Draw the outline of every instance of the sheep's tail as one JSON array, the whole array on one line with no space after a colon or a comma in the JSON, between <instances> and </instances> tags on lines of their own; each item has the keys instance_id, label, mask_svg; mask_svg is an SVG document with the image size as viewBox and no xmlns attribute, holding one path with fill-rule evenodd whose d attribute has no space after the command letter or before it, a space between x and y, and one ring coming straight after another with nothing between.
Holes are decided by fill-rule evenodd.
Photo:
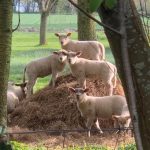
<instances>
[{"instance_id":1,"label":"sheep's tail","mask_svg":"<svg viewBox=\"0 0 150 150\"><path fill-rule=\"evenodd\" d=\"M24 84L26 79L25 78L26 67L24 68L23 77L23 82Z\"/></svg>"},{"instance_id":2,"label":"sheep's tail","mask_svg":"<svg viewBox=\"0 0 150 150\"><path fill-rule=\"evenodd\" d=\"M114 71L114 81L113 88L117 87L116 86L117 78L117 68L115 66Z\"/></svg>"},{"instance_id":3,"label":"sheep's tail","mask_svg":"<svg viewBox=\"0 0 150 150\"><path fill-rule=\"evenodd\" d=\"M98 46L99 44L100 54L100 60L105 60L105 48L103 44L99 43Z\"/></svg>"}]
</instances>

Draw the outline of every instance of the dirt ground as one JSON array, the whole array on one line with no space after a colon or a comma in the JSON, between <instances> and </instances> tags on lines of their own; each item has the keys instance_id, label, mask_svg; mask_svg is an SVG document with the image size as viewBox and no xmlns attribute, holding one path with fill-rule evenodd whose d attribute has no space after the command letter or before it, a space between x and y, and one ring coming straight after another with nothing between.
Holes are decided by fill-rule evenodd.
<instances>
[{"instance_id":1,"label":"dirt ground","mask_svg":"<svg viewBox=\"0 0 150 150\"><path fill-rule=\"evenodd\" d=\"M44 130L49 129L53 130L64 129L84 129L85 127L84 119L81 117L79 112L76 106L75 97L68 89L68 87L75 87L77 86L75 78L70 75L66 75L58 78L57 87L55 88L50 87L46 87L37 92L32 96L28 99L23 100L17 107L11 115L11 122L9 125L9 130L13 131L32 130ZM100 145L102 144L107 146L111 146L111 147L115 146L116 140L123 141L126 139L125 142L131 142L134 140L130 134L122 135L122 134L118 136L115 132L107 132L102 135L93 133L92 138L87 138L86 133L67 133L65 140L65 146L81 145L84 146L85 144ZM56 148L57 146L61 147L63 144L64 138L62 135L58 136L52 136L45 134L36 134L32 135L14 135L10 137L17 140L34 144L35 142L41 143L50 148ZM106 95L107 88L101 81L93 80L87 80L87 86L89 89L88 95L101 96ZM102 120L104 119L99 118L100 126L103 128L113 128L113 123L111 119L107 120ZM113 94L124 95L122 87L118 79L117 84Z\"/></svg>"}]
</instances>

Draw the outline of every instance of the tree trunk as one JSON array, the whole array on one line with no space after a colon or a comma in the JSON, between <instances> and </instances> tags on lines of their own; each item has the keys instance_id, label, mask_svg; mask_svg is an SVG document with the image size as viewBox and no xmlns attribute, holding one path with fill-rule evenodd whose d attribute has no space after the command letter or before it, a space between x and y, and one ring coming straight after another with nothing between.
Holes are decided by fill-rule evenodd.
<instances>
[{"instance_id":1,"label":"tree trunk","mask_svg":"<svg viewBox=\"0 0 150 150\"><path fill-rule=\"evenodd\" d=\"M9 69L10 61L11 47L12 29L12 14L13 10L12 6L13 6L12 0L0 0L0 131L1 133L2 128L6 129L7 125L7 104L6 95L8 79ZM0 148L2 143L3 145L4 143L4 139L2 135L0 137Z\"/></svg>"},{"instance_id":2,"label":"tree trunk","mask_svg":"<svg viewBox=\"0 0 150 150\"><path fill-rule=\"evenodd\" d=\"M46 39L47 25L47 21L48 17L47 13L43 12L41 14L40 29L40 45L42 45L46 44Z\"/></svg>"},{"instance_id":3,"label":"tree trunk","mask_svg":"<svg viewBox=\"0 0 150 150\"><path fill-rule=\"evenodd\" d=\"M95 26L95 22L88 17L83 14L82 12L78 11L78 39L81 40L96 40L96 33ZM92 15L90 12L89 7L89 0L78 0L78 4L80 7L80 8L84 9L84 10Z\"/></svg>"},{"instance_id":4,"label":"tree trunk","mask_svg":"<svg viewBox=\"0 0 150 150\"><path fill-rule=\"evenodd\" d=\"M130 100L128 89L127 82L125 75L123 61L122 61L124 56L122 56L121 49L122 48L121 43L122 42L120 36L109 30L109 32L106 28L105 31L107 37L115 59L119 74L120 77L122 81L128 102L129 108L131 113L133 124L138 123L140 129L139 132L139 136L142 136L141 137L137 137L137 131L135 134L136 142L138 146L139 146L138 140L136 139L140 138L141 142L142 145L144 150L148 150L150 147L150 127L149 129L150 121L150 48L144 32L140 18L135 8L134 2L129 0L125 0L126 5L125 6L125 12L124 16L126 17L125 24L126 33L127 39L127 51L129 55L129 64L131 69L131 73L133 80L133 84L136 96L136 101L134 102L136 106L137 112L137 116L134 114L132 108L133 108L132 104L133 104ZM105 9L103 5L99 8L98 12L103 22L104 23L117 30L120 30L121 26L120 11L119 13L121 0L119 0L116 7L112 10ZM132 3L132 8L131 6ZM139 147L137 148L140 149Z\"/></svg>"}]
</instances>

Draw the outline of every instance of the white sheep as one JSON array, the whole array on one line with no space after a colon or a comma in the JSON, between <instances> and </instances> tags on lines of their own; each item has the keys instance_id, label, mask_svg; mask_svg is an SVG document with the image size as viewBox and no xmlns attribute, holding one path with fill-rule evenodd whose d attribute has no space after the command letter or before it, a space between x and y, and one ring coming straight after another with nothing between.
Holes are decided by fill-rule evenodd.
<instances>
[{"instance_id":1,"label":"white sheep","mask_svg":"<svg viewBox=\"0 0 150 150\"><path fill-rule=\"evenodd\" d=\"M71 87L70 90L76 94L77 101L77 106L81 114L81 116L85 118L86 120L86 125L88 129L88 135L90 138L90 130L94 122L96 126L100 133L103 133L99 125L98 117L99 118L101 118L108 119L112 117L112 115L121 115L122 111L123 111L123 107L126 105L126 101L125 97L117 95L100 97L88 96L87 97L86 91L87 93L88 89L79 88L75 88L75 89Z\"/></svg>"},{"instance_id":2,"label":"white sheep","mask_svg":"<svg viewBox=\"0 0 150 150\"><path fill-rule=\"evenodd\" d=\"M114 120L114 127L116 128L120 127L118 128L128 128L129 127L131 123L131 119L130 114L128 109L128 105L125 105L123 108L123 110L121 114L122 115L112 115L112 119Z\"/></svg>"},{"instance_id":3,"label":"white sheep","mask_svg":"<svg viewBox=\"0 0 150 150\"><path fill-rule=\"evenodd\" d=\"M25 97L26 99L26 88L25 88L27 83L16 84L12 82L8 82L7 93L7 108L8 114L12 112L12 110L13 112L15 108L19 103L19 101L22 101ZM8 120L10 120L9 118Z\"/></svg>"},{"instance_id":4,"label":"white sheep","mask_svg":"<svg viewBox=\"0 0 150 150\"><path fill-rule=\"evenodd\" d=\"M12 82L8 82L8 84L7 91L12 92L18 97L19 101L22 101L25 97L26 99L26 86L27 82L16 84Z\"/></svg>"},{"instance_id":5,"label":"white sheep","mask_svg":"<svg viewBox=\"0 0 150 150\"><path fill-rule=\"evenodd\" d=\"M90 60L82 58L79 58L77 57L81 55L81 52L68 52L67 57L69 65L71 69L72 75L76 77L77 79L77 81L80 87L82 87L86 88L86 78L90 78L101 79L108 87L108 95L112 95L113 93L113 88L117 87L116 86L116 77L117 71L116 66L107 61L102 61ZM113 78L114 80L114 85L113 82Z\"/></svg>"},{"instance_id":6,"label":"white sheep","mask_svg":"<svg viewBox=\"0 0 150 150\"><path fill-rule=\"evenodd\" d=\"M61 45L62 48L68 51L72 51L77 52L81 51L82 53L82 55L80 57L92 60L100 60L105 59L105 49L103 44L97 41L81 41L71 40L70 37L71 33L63 34L55 33L56 36L59 37L59 41Z\"/></svg>"},{"instance_id":7,"label":"white sheep","mask_svg":"<svg viewBox=\"0 0 150 150\"><path fill-rule=\"evenodd\" d=\"M50 84L49 82L49 86L51 83L54 88L55 86L56 79L57 77L59 72L60 72L64 69L66 62L67 57L66 55L66 51L64 50L59 50L61 51L56 51L52 54L49 56L45 57L32 61L26 65L25 70L24 68L24 73L23 82L25 82L25 73L28 79L27 86L27 97L29 97L33 92L33 86L34 86L37 79L38 78L46 77L47 76L52 74L52 78Z\"/></svg>"},{"instance_id":8,"label":"white sheep","mask_svg":"<svg viewBox=\"0 0 150 150\"><path fill-rule=\"evenodd\" d=\"M14 112L15 107L19 104L19 100L17 96L12 92L11 91L7 91L7 110L8 114L12 112L13 110Z\"/></svg>"}]
</instances>

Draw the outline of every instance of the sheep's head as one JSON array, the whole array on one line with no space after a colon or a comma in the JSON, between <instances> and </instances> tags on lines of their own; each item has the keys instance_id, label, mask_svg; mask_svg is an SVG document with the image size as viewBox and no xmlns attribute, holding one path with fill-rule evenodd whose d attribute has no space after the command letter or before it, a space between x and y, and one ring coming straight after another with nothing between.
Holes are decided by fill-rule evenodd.
<instances>
[{"instance_id":1,"label":"sheep's head","mask_svg":"<svg viewBox=\"0 0 150 150\"><path fill-rule=\"evenodd\" d=\"M55 51L52 53L58 56L58 60L62 63L63 63L67 60L67 56L68 52L62 49L63 50L57 51Z\"/></svg>"},{"instance_id":2,"label":"sheep's head","mask_svg":"<svg viewBox=\"0 0 150 150\"><path fill-rule=\"evenodd\" d=\"M68 52L67 58L68 62L68 63L72 65L76 63L77 59L77 56L78 58L81 54L81 52Z\"/></svg>"},{"instance_id":3,"label":"sheep's head","mask_svg":"<svg viewBox=\"0 0 150 150\"><path fill-rule=\"evenodd\" d=\"M59 37L59 41L62 47L63 46L64 46L69 42L71 33L70 32L66 34L63 34L55 33L56 36Z\"/></svg>"},{"instance_id":4,"label":"sheep's head","mask_svg":"<svg viewBox=\"0 0 150 150\"><path fill-rule=\"evenodd\" d=\"M85 88L87 89L79 88L75 88L69 87L69 90L74 93L76 94L77 100L82 99L82 98L89 89Z\"/></svg>"},{"instance_id":5,"label":"sheep's head","mask_svg":"<svg viewBox=\"0 0 150 150\"><path fill-rule=\"evenodd\" d=\"M130 124L131 120L130 116L129 115L125 116L112 115L112 119L115 121L117 121L120 128L128 128Z\"/></svg>"},{"instance_id":6,"label":"sheep's head","mask_svg":"<svg viewBox=\"0 0 150 150\"><path fill-rule=\"evenodd\" d=\"M16 84L14 85L20 88L20 93L21 91L20 95L22 95L22 99L26 98L27 91L26 84L27 86L27 82L22 83Z\"/></svg>"}]
</instances>

